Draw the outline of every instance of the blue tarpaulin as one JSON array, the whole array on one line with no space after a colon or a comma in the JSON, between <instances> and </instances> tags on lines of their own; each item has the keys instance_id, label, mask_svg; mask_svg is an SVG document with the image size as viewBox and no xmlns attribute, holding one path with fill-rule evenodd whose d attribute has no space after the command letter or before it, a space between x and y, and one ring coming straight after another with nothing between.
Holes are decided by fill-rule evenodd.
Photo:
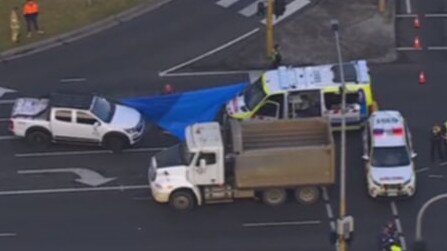
<instances>
[{"instance_id":1,"label":"blue tarpaulin","mask_svg":"<svg viewBox=\"0 0 447 251\"><path fill-rule=\"evenodd\" d=\"M239 83L234 85L205 89L182 93L168 95L131 98L120 100L124 104L133 107L140 111L147 119L173 134L182 141L185 137L184 130L189 125L200 122L206 122L213 121L226 102L234 97L248 85L248 83Z\"/></svg>"}]
</instances>

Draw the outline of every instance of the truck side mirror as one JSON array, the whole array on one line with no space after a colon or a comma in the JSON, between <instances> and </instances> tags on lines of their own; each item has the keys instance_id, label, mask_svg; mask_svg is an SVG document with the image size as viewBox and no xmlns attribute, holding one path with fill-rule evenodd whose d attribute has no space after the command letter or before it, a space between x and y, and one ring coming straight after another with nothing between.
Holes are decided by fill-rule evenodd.
<instances>
[{"instance_id":1,"label":"truck side mirror","mask_svg":"<svg viewBox=\"0 0 447 251\"><path fill-rule=\"evenodd\" d=\"M369 159L369 156L365 154L363 156L362 154L362 159L366 161L370 160Z\"/></svg>"},{"instance_id":2,"label":"truck side mirror","mask_svg":"<svg viewBox=\"0 0 447 251\"><path fill-rule=\"evenodd\" d=\"M93 127L95 127L95 128L100 126L102 124L98 121L96 121L95 123L94 121Z\"/></svg>"}]
</instances>

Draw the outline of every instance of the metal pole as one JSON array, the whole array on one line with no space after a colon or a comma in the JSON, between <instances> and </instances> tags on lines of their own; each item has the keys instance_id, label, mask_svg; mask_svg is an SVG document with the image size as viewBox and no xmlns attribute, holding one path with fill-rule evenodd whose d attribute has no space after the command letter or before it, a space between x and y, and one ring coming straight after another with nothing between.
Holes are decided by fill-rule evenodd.
<instances>
[{"instance_id":1,"label":"metal pole","mask_svg":"<svg viewBox=\"0 0 447 251\"><path fill-rule=\"evenodd\" d=\"M346 121L345 117L346 107L346 86L344 73L343 62L340 45L339 30L339 24L338 20L331 20L331 27L334 32L335 39L337 52L338 62L340 70L341 88L342 95L341 114L341 137L340 176L340 208L339 214L340 220L344 218L346 214L346 159L345 161L346 153ZM345 236L340 235L339 239L340 251L344 251L348 249L347 248L345 240Z\"/></svg>"},{"instance_id":2,"label":"metal pole","mask_svg":"<svg viewBox=\"0 0 447 251\"><path fill-rule=\"evenodd\" d=\"M266 41L267 47L266 45L267 52L266 50L267 56L267 57L271 57L272 56L274 39L273 24L273 1L275 0L268 0L267 3L267 8L266 27Z\"/></svg>"}]
</instances>

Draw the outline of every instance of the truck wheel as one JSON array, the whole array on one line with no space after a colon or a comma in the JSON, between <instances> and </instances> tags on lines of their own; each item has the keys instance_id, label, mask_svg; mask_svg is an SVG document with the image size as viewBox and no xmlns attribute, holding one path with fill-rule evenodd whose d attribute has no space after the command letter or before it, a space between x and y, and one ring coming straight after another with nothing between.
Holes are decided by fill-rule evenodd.
<instances>
[{"instance_id":1,"label":"truck wheel","mask_svg":"<svg viewBox=\"0 0 447 251\"><path fill-rule=\"evenodd\" d=\"M272 206L277 206L285 203L285 202L287 198L287 194L285 190L286 189L273 188L272 189L268 189L263 191L262 194L262 199L263 203Z\"/></svg>"},{"instance_id":2,"label":"truck wheel","mask_svg":"<svg viewBox=\"0 0 447 251\"><path fill-rule=\"evenodd\" d=\"M26 136L27 141L31 144L35 146L48 146L50 142L51 138L50 134L46 132L40 130L36 130L29 133Z\"/></svg>"},{"instance_id":3,"label":"truck wheel","mask_svg":"<svg viewBox=\"0 0 447 251\"><path fill-rule=\"evenodd\" d=\"M177 191L173 193L170 197L169 202L172 208L182 211L187 211L193 209L195 205L195 202L193 194L191 192L183 190L184 191Z\"/></svg>"},{"instance_id":4,"label":"truck wheel","mask_svg":"<svg viewBox=\"0 0 447 251\"><path fill-rule=\"evenodd\" d=\"M113 152L116 153L120 153L125 147L126 143L123 137L117 136L110 136L108 137L107 137L105 142L106 144L106 148L107 148Z\"/></svg>"},{"instance_id":5,"label":"truck wheel","mask_svg":"<svg viewBox=\"0 0 447 251\"><path fill-rule=\"evenodd\" d=\"M309 186L305 187L295 188L295 199L301 204L308 205L316 203L319 199L320 195L320 190L317 188L319 187L311 186Z\"/></svg>"}]
</instances>

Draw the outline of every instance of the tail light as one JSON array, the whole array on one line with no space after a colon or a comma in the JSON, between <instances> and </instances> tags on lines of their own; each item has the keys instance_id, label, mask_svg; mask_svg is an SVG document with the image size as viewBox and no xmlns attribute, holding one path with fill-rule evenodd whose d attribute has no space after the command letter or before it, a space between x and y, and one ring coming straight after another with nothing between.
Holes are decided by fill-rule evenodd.
<instances>
[{"instance_id":1,"label":"tail light","mask_svg":"<svg viewBox=\"0 0 447 251\"><path fill-rule=\"evenodd\" d=\"M10 119L8 127L10 131L13 131L14 129L14 122L11 120Z\"/></svg>"}]
</instances>

